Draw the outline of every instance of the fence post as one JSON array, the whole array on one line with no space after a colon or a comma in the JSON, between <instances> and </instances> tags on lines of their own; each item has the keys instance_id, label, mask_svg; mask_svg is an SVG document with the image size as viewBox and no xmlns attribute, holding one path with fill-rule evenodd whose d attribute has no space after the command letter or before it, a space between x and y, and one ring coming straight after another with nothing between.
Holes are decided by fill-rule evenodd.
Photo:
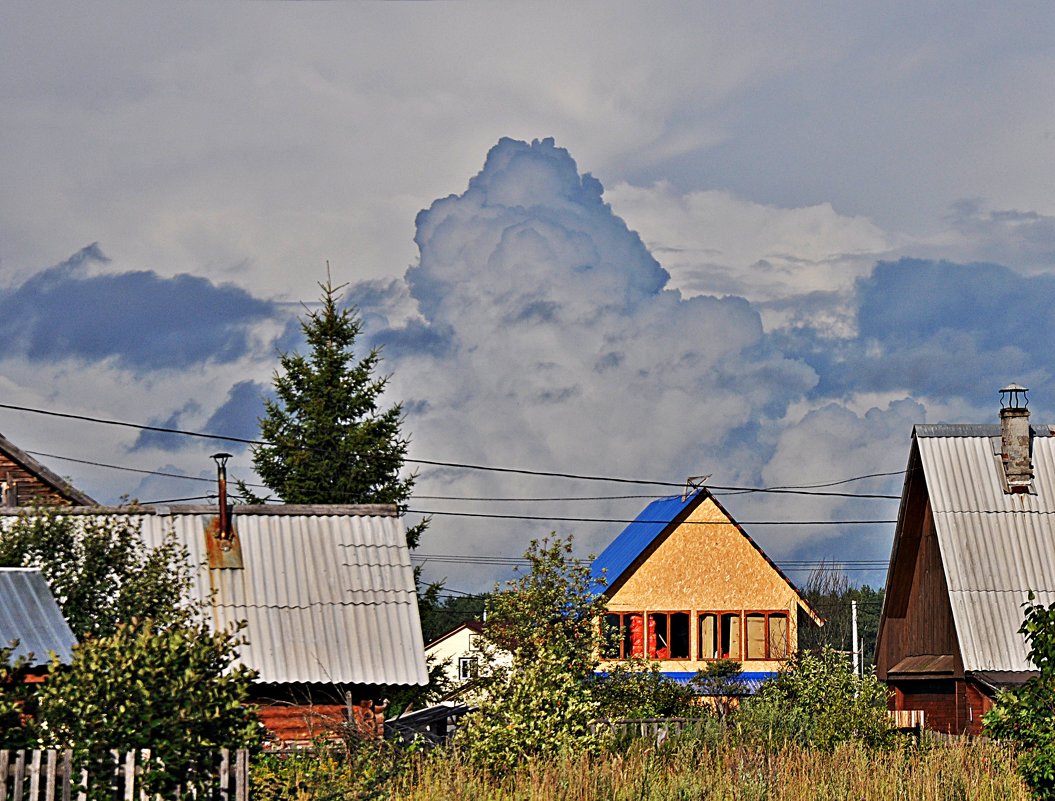
<instances>
[{"instance_id":1,"label":"fence post","mask_svg":"<svg viewBox=\"0 0 1055 801\"><path fill-rule=\"evenodd\" d=\"M0 801L7 801L7 794L9 767L9 762L10 752L6 748L0 751Z\"/></svg>"},{"instance_id":2,"label":"fence post","mask_svg":"<svg viewBox=\"0 0 1055 801\"><path fill-rule=\"evenodd\" d=\"M73 777L72 762L72 750L66 748L63 752L62 772L61 775L62 780L61 801L71 801Z\"/></svg>"},{"instance_id":3,"label":"fence post","mask_svg":"<svg viewBox=\"0 0 1055 801\"><path fill-rule=\"evenodd\" d=\"M31 752L30 767L30 801L38 801L39 797L41 761L41 751L36 749Z\"/></svg>"},{"instance_id":4,"label":"fence post","mask_svg":"<svg viewBox=\"0 0 1055 801\"><path fill-rule=\"evenodd\" d=\"M241 748L236 751L236 801L248 801L249 797L249 785L250 781L249 760L249 753L247 748Z\"/></svg>"},{"instance_id":5,"label":"fence post","mask_svg":"<svg viewBox=\"0 0 1055 801\"><path fill-rule=\"evenodd\" d=\"M14 768L13 794L13 801L22 801L24 793L23 783L25 775L25 760L26 756L24 750L17 750Z\"/></svg>"},{"instance_id":6,"label":"fence post","mask_svg":"<svg viewBox=\"0 0 1055 801\"><path fill-rule=\"evenodd\" d=\"M45 797L46 801L55 801L56 780L57 752L53 749L47 749L47 760L45 792Z\"/></svg>"},{"instance_id":7,"label":"fence post","mask_svg":"<svg viewBox=\"0 0 1055 801\"><path fill-rule=\"evenodd\" d=\"M124 763L124 793L123 797L124 801L135 801L136 756L134 750L130 750L125 754Z\"/></svg>"}]
</instances>

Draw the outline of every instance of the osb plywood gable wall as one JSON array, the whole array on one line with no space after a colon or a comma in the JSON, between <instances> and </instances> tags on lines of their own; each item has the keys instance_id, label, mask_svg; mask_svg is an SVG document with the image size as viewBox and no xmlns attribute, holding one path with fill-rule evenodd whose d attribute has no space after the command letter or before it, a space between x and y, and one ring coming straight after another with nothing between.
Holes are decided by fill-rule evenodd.
<instances>
[{"instance_id":1,"label":"osb plywood gable wall","mask_svg":"<svg viewBox=\"0 0 1055 801\"><path fill-rule=\"evenodd\" d=\"M797 594L711 500L707 499L652 553L614 593L608 605L611 611L670 610L692 611L789 610L793 621L798 603Z\"/></svg>"},{"instance_id":2,"label":"osb plywood gable wall","mask_svg":"<svg viewBox=\"0 0 1055 801\"><path fill-rule=\"evenodd\" d=\"M17 483L17 505L21 507L32 506L36 504L55 505L68 505L70 500L5 455L0 452L0 481Z\"/></svg>"},{"instance_id":3,"label":"osb plywood gable wall","mask_svg":"<svg viewBox=\"0 0 1055 801\"><path fill-rule=\"evenodd\" d=\"M690 614L689 637L689 659L659 659L661 670L690 671L704 667L708 662L699 659L698 614L702 612L787 612L788 645L793 653L797 648L799 597L795 591L711 499L706 499L650 554L631 569L631 575L613 589L608 605L609 612L685 612ZM777 671L783 662L778 659L752 659L744 662L746 670Z\"/></svg>"}]
</instances>

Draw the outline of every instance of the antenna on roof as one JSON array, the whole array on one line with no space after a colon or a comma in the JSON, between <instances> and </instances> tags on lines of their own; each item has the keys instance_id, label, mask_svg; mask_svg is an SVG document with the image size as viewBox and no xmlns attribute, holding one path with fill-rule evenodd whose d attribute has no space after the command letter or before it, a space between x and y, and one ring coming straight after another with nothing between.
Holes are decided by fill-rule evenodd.
<instances>
[{"instance_id":1,"label":"antenna on roof","mask_svg":"<svg viewBox=\"0 0 1055 801\"><path fill-rule=\"evenodd\" d=\"M710 478L712 474L691 476L686 479L685 489L682 498L683 501L687 500L690 495L704 487L705 482Z\"/></svg>"}]
</instances>

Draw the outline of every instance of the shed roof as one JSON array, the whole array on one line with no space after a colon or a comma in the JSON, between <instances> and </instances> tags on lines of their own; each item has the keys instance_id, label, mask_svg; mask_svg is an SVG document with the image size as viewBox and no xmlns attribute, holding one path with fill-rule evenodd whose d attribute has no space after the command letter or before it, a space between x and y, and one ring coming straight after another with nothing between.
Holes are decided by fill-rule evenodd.
<instances>
[{"instance_id":1,"label":"shed roof","mask_svg":"<svg viewBox=\"0 0 1055 801\"><path fill-rule=\"evenodd\" d=\"M13 652L14 657L31 655L30 662L33 667L48 663L51 653L55 653L64 664L70 661L76 640L41 572L30 568L0 568L0 646L7 647L14 639L19 641Z\"/></svg>"},{"instance_id":2,"label":"shed roof","mask_svg":"<svg viewBox=\"0 0 1055 801\"><path fill-rule=\"evenodd\" d=\"M659 539L688 517L692 510L707 500L711 500L725 515L738 531L756 550L797 595L802 606L817 621L823 620L796 586L729 514L706 488L700 488L692 493L661 498L650 503L609 545L591 564L591 575L596 591L600 592L617 584L637 560Z\"/></svg>"},{"instance_id":3,"label":"shed roof","mask_svg":"<svg viewBox=\"0 0 1055 801\"><path fill-rule=\"evenodd\" d=\"M965 671L1029 671L1026 643L1018 632L1023 616L1022 606L1033 591L1037 601L1045 605L1055 602L1055 443L1048 426L1033 426L1034 493L1006 493L1000 459L1000 426L916 426L914 434L924 474Z\"/></svg>"},{"instance_id":4,"label":"shed roof","mask_svg":"<svg viewBox=\"0 0 1055 801\"><path fill-rule=\"evenodd\" d=\"M221 628L246 620L239 662L259 671L259 683L298 683L423 685L428 682L414 579L402 521L391 506L284 506L234 506L232 518L241 544L244 569L209 569L204 530L216 516L216 506L190 506L115 508L89 507L61 511L67 513L126 518L139 525L145 543L157 547L170 532L187 548L192 565L197 565L192 592L197 600L209 600L213 626Z\"/></svg>"}]
</instances>

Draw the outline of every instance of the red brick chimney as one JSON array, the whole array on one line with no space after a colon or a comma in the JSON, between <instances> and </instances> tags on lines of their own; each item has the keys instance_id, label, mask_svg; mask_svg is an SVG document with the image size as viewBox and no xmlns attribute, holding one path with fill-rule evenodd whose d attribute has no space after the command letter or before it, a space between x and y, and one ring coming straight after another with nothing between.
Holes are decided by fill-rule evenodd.
<instances>
[{"instance_id":1,"label":"red brick chimney","mask_svg":"<svg viewBox=\"0 0 1055 801\"><path fill-rule=\"evenodd\" d=\"M1033 477L1031 428L1029 422L1027 388L1014 384L1010 384L1001 390L1001 456L1008 488L1011 493L1029 493Z\"/></svg>"}]
</instances>

